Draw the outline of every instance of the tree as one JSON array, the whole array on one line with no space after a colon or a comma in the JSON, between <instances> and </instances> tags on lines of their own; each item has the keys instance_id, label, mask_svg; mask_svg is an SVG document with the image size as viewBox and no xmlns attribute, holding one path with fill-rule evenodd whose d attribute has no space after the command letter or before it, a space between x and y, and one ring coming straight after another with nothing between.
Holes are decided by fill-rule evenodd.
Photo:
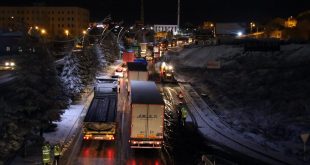
<instances>
[{"instance_id":1,"label":"tree","mask_svg":"<svg viewBox=\"0 0 310 165\"><path fill-rule=\"evenodd\" d=\"M83 85L85 86L89 85L89 83L93 81L96 75L96 73L98 69L99 64L97 56L94 52L93 47L94 46L84 46L82 52L77 53L77 57L79 61L79 74Z\"/></svg>"},{"instance_id":2,"label":"tree","mask_svg":"<svg viewBox=\"0 0 310 165\"><path fill-rule=\"evenodd\" d=\"M61 79L64 85L66 94L72 99L77 96L79 95L83 88L83 86L79 73L79 69L78 65L79 63L78 59L75 54L70 53L70 54L65 57L65 61L64 68L61 74Z\"/></svg>"},{"instance_id":3,"label":"tree","mask_svg":"<svg viewBox=\"0 0 310 165\"><path fill-rule=\"evenodd\" d=\"M113 33L109 33L107 37L102 41L102 47L104 52L105 58L108 62L113 63L117 58L118 60L120 50L119 49L117 41L116 43L116 38Z\"/></svg>"},{"instance_id":4,"label":"tree","mask_svg":"<svg viewBox=\"0 0 310 165\"><path fill-rule=\"evenodd\" d=\"M61 82L57 74L53 59L51 55L46 46L40 42L36 42L31 38L26 38L24 43L26 48L23 50L31 50L29 51L24 51L22 56L18 64L16 75L15 92L14 98L13 98L16 103L15 109L18 111L21 116L22 120L20 122L26 124L31 129L39 129L41 137L43 134L43 130L51 125L52 121L60 120L60 116L63 112L61 109L65 108L68 104L68 99L64 95Z\"/></svg>"}]
</instances>

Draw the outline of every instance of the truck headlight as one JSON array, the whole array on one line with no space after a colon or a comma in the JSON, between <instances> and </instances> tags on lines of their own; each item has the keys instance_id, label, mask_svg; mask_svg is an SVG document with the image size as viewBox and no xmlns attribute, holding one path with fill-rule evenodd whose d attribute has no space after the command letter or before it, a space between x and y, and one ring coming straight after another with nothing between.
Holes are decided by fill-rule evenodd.
<instances>
[{"instance_id":1,"label":"truck headlight","mask_svg":"<svg viewBox=\"0 0 310 165\"><path fill-rule=\"evenodd\" d=\"M10 66L13 66L11 67L15 66L15 62L10 62Z\"/></svg>"},{"instance_id":2,"label":"truck headlight","mask_svg":"<svg viewBox=\"0 0 310 165\"><path fill-rule=\"evenodd\" d=\"M9 62L5 62L5 66L9 66L11 64Z\"/></svg>"}]
</instances>

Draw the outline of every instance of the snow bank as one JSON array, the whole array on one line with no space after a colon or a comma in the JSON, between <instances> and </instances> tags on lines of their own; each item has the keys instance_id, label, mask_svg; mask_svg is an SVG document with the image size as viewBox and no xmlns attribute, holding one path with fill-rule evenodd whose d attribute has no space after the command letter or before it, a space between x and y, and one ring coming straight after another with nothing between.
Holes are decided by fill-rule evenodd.
<instances>
[{"instance_id":1,"label":"snow bank","mask_svg":"<svg viewBox=\"0 0 310 165\"><path fill-rule=\"evenodd\" d=\"M45 133L44 136L45 140L50 142L52 144L60 143L64 143L70 135L70 134L74 132L77 127L77 123L80 116L83 110L84 106L83 104L78 104L80 105L71 105L65 112L61 117L61 121L59 122L53 122L58 125L55 131L56 132Z\"/></svg>"}]
</instances>

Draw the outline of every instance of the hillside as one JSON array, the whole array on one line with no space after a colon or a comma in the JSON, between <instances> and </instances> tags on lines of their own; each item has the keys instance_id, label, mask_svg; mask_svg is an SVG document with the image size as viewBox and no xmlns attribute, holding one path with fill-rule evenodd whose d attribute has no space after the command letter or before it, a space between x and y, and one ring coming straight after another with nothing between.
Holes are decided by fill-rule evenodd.
<instances>
[{"instance_id":1,"label":"hillside","mask_svg":"<svg viewBox=\"0 0 310 165\"><path fill-rule=\"evenodd\" d=\"M269 148L281 151L287 154L294 154L301 157L303 153L302 142L300 138L300 133L310 132L310 51L310 45L287 45L281 46L281 51L275 52L244 52L241 47L222 45L212 47L185 49L172 59L177 71L177 79L190 81L198 92L208 94L204 98L214 109L220 117L247 138L257 142ZM208 60L216 60L221 62L221 69L217 70L211 70L206 68L206 64Z\"/></svg>"}]
</instances>

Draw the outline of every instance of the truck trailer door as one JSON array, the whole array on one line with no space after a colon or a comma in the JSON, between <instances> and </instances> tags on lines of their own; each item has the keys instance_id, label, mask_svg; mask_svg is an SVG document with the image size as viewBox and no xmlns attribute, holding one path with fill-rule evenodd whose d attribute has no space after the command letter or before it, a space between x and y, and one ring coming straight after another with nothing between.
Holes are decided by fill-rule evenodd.
<instances>
[{"instance_id":1,"label":"truck trailer door","mask_svg":"<svg viewBox=\"0 0 310 165\"><path fill-rule=\"evenodd\" d=\"M164 106L162 105L149 105L148 110L148 128L147 138L154 139L154 138L158 139L162 139L163 137L163 128L164 122L163 118L164 112Z\"/></svg>"},{"instance_id":2,"label":"truck trailer door","mask_svg":"<svg viewBox=\"0 0 310 165\"><path fill-rule=\"evenodd\" d=\"M131 132L131 138L146 138L147 136L147 130L146 132L147 126L147 113L148 105L146 104L132 104L132 109L131 114L132 112L131 121L132 119Z\"/></svg>"}]
</instances>

